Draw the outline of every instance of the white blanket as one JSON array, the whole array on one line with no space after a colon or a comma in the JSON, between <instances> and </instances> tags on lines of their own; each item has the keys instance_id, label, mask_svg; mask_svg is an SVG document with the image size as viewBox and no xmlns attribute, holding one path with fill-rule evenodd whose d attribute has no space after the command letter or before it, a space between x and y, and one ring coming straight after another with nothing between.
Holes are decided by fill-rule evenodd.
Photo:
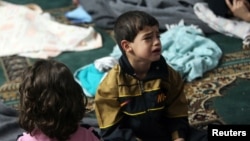
<instances>
[{"instance_id":1,"label":"white blanket","mask_svg":"<svg viewBox=\"0 0 250 141\"><path fill-rule=\"evenodd\" d=\"M194 5L194 11L198 18L204 22L209 26L216 31L225 35L238 38L243 39L250 34L250 23L245 21L240 20L235 18L228 19L228 18L221 17L217 15L209 8L207 3L201 2L199 2Z\"/></svg>"},{"instance_id":2,"label":"white blanket","mask_svg":"<svg viewBox=\"0 0 250 141\"><path fill-rule=\"evenodd\" d=\"M64 51L81 51L93 49L97 48L102 47L102 39L100 34L94 30L91 26L87 28L72 25L68 25L56 22L48 13L40 13L33 10L25 6L12 4L9 3L7 4L0 5L0 56L18 55L23 56L34 58L43 58L54 57L58 55Z\"/></svg>"}]
</instances>

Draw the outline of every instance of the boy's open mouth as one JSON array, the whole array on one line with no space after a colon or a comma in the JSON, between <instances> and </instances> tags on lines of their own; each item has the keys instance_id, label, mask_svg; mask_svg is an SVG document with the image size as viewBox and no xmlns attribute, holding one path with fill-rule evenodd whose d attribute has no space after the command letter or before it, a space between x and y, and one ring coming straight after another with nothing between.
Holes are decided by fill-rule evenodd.
<instances>
[{"instance_id":1,"label":"boy's open mouth","mask_svg":"<svg viewBox=\"0 0 250 141\"><path fill-rule=\"evenodd\" d=\"M155 49L154 48L153 53L155 53L161 52L161 49L159 48Z\"/></svg>"}]
</instances>

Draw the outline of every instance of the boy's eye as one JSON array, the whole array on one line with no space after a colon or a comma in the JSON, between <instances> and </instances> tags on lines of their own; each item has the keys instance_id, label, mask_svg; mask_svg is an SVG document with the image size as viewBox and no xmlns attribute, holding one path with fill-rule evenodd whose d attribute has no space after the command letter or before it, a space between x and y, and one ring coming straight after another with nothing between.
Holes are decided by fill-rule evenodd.
<instances>
[{"instance_id":1,"label":"boy's eye","mask_svg":"<svg viewBox=\"0 0 250 141\"><path fill-rule=\"evenodd\" d=\"M143 39L147 40L152 39L152 36L148 36Z\"/></svg>"},{"instance_id":2,"label":"boy's eye","mask_svg":"<svg viewBox=\"0 0 250 141\"><path fill-rule=\"evenodd\" d=\"M153 39L153 36L148 36L143 39L147 40ZM156 38L159 39L160 39L160 35L156 35Z\"/></svg>"}]
</instances>

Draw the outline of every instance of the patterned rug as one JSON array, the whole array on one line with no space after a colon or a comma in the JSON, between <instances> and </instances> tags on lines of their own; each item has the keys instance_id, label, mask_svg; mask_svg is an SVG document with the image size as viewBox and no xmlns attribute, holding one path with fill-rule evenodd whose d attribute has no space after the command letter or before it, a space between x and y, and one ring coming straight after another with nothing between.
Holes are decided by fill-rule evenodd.
<instances>
[{"instance_id":1,"label":"patterned rug","mask_svg":"<svg viewBox=\"0 0 250 141\"><path fill-rule=\"evenodd\" d=\"M11 56L7 57L0 57L1 66L4 72L6 81L1 87L0 85L0 100L4 102L7 105L14 108L17 108L19 104L19 98L18 91L19 83L19 79L23 70L29 65L31 64L28 59L24 58L25 57L14 56Z\"/></svg>"},{"instance_id":2,"label":"patterned rug","mask_svg":"<svg viewBox=\"0 0 250 141\"><path fill-rule=\"evenodd\" d=\"M219 117L217 112L213 105L213 99L218 97L222 97L224 95L220 92L227 87L230 87L238 78L245 79L250 79L250 50L244 50L237 52L228 54L224 54L222 58L221 63L218 68L206 73L204 77L198 80L188 83L185 88L185 92L187 95L190 104L189 111L189 115L190 115L189 119L190 123L194 126L199 126L199 128L207 128L207 124L225 124L222 117ZM250 92L246 92L249 94Z\"/></svg>"}]
</instances>

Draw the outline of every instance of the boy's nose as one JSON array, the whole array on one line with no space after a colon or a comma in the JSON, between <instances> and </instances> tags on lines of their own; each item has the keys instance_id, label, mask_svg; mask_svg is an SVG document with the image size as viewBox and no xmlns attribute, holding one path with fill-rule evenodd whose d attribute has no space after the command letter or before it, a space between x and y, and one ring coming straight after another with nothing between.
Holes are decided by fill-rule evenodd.
<instances>
[{"instance_id":1,"label":"boy's nose","mask_svg":"<svg viewBox=\"0 0 250 141\"><path fill-rule=\"evenodd\" d=\"M156 37L154 40L154 45L161 45L161 43L160 39Z\"/></svg>"}]
</instances>

